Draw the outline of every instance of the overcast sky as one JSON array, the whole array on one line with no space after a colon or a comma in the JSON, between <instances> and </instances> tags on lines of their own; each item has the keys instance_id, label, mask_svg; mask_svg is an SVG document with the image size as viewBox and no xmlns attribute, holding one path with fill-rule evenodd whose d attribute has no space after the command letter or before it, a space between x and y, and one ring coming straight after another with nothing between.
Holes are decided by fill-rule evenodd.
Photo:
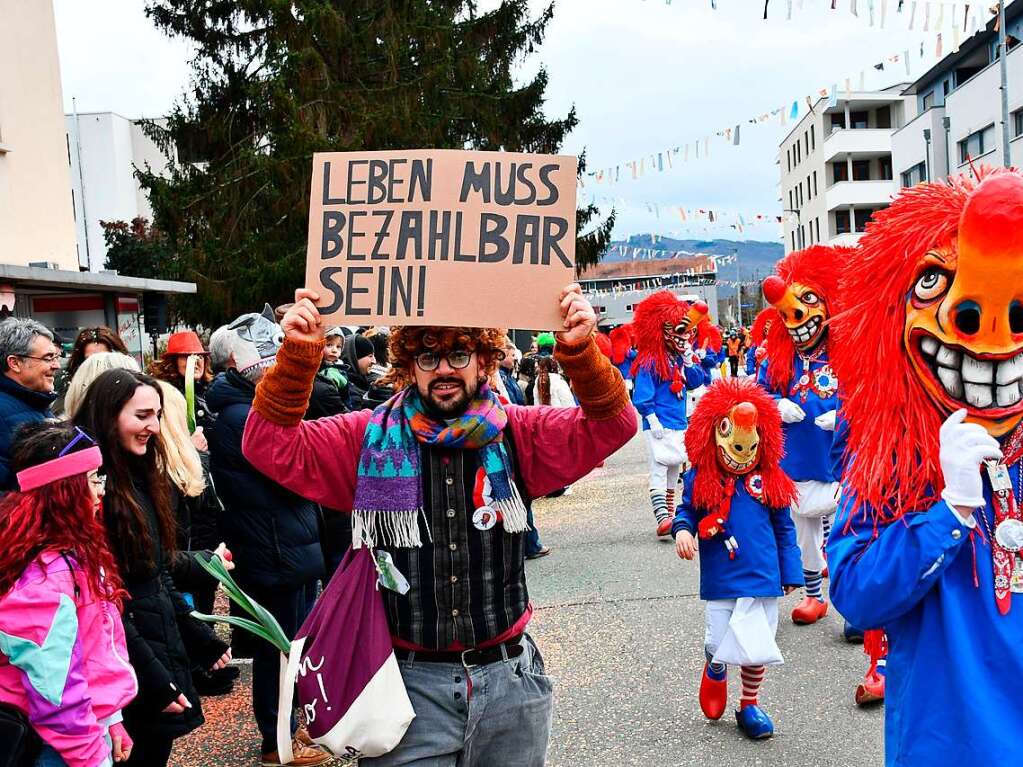
<instances>
[{"instance_id":1,"label":"overcast sky","mask_svg":"<svg viewBox=\"0 0 1023 767\"><path fill-rule=\"evenodd\" d=\"M621 180L615 185L588 183L580 193L618 211L617 238L644 232L686 237L779 240L778 225L748 226L742 236L729 227L738 212L748 221L753 213L780 214L776 146L791 126L782 127L777 119L751 126L747 120L799 100L805 113L805 96L837 83L841 91L848 76L856 87L863 70L868 88L881 88L906 79L904 64L887 63L885 72L876 72L872 65L910 48L913 78L934 63L938 7L942 4L945 51L952 40L952 3L906 3L906 12L896 15L897 0L858 0L859 17L850 14L851 0L838 0L839 10L830 10L831 0L792 0L792 20L786 20L786 0L770 0L769 19L764 22L762 0L717 0L718 11L706 0L556 0L555 13L544 44L523 67L524 75L542 64L550 75L548 114L561 115L574 104L581 122L564 147L566 154L586 151L590 170L621 165ZM180 95L189 78L190 46L160 34L145 17L143 0L54 0L65 105L70 113L74 97L79 111L114 111L128 117L163 115ZM689 143L689 160L661 173L649 170L634 182L625 162ZM682 222L677 208L716 210L724 223ZM738 123L742 125L740 145L730 146L713 134ZM696 161L693 143L711 135L709 158ZM919 5L913 31L909 29L909 6ZM925 8L931 6L928 33L923 32ZM886 27L880 28L881 5L887 6ZM869 26L869 6L875 6L875 26ZM956 4L958 25L962 25L962 2ZM920 43L925 41L926 57L920 59ZM537 9L546 3L530 0Z\"/></svg>"}]
</instances>

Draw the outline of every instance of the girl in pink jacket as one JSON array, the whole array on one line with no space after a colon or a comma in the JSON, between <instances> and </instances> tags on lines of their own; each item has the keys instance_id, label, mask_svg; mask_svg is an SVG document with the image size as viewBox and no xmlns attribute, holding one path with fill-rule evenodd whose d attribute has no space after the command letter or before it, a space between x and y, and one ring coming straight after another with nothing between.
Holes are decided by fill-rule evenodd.
<instances>
[{"instance_id":1,"label":"girl in pink jacket","mask_svg":"<svg viewBox=\"0 0 1023 767\"><path fill-rule=\"evenodd\" d=\"M0 704L22 711L44 744L37 765L92 767L129 759L132 743L121 722L121 710L137 695L137 679L129 663L120 611L125 596L100 518L104 482L100 450L86 434L68 424L39 423L25 428L12 446L12 462L21 491L8 494L0 504L0 631Z\"/></svg>"}]
</instances>

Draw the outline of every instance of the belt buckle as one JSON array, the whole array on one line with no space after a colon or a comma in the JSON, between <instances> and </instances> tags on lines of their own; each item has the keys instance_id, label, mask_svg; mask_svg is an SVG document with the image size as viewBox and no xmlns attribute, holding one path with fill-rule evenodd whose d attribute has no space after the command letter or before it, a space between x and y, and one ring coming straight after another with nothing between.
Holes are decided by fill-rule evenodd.
<instances>
[{"instance_id":1,"label":"belt buckle","mask_svg":"<svg viewBox=\"0 0 1023 767\"><path fill-rule=\"evenodd\" d=\"M475 648L467 650L461 652L461 658L462 664L466 669L475 668L481 664L475 663L471 663L467 660L467 656L471 653L478 652Z\"/></svg>"}]
</instances>

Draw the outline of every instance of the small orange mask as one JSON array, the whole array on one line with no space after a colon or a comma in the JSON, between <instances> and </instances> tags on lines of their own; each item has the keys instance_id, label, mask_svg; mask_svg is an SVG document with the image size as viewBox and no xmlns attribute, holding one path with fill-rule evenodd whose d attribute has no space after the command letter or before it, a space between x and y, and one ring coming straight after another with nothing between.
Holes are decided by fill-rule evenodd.
<instances>
[{"instance_id":1,"label":"small orange mask","mask_svg":"<svg viewBox=\"0 0 1023 767\"><path fill-rule=\"evenodd\" d=\"M963 211L956 237L927 253L918 266L915 281L907 298L904 340L914 369L932 399L945 414L964 407L969 410L968 420L982 425L994 436L1002 436L1015 427L1023 416L1023 222L1023 178L1014 173L988 177L976 189Z\"/></svg>"},{"instance_id":2,"label":"small orange mask","mask_svg":"<svg viewBox=\"0 0 1023 767\"><path fill-rule=\"evenodd\" d=\"M825 336L828 313L824 300L813 288L797 282L788 285L779 277L772 275L763 281L763 292L765 299L777 309L797 349L804 352L812 351Z\"/></svg>"},{"instance_id":3,"label":"small orange mask","mask_svg":"<svg viewBox=\"0 0 1023 767\"><path fill-rule=\"evenodd\" d=\"M756 408L751 402L742 402L732 407L728 415L720 419L715 430L715 439L719 464L729 473L740 475L748 473L754 469L758 461L759 435L757 427L758 416Z\"/></svg>"},{"instance_id":4,"label":"small orange mask","mask_svg":"<svg viewBox=\"0 0 1023 767\"><path fill-rule=\"evenodd\" d=\"M696 327L708 313L708 305L702 301L697 301L690 305L681 322L677 326L665 321L663 328L667 349L672 354L683 354L688 347L692 345Z\"/></svg>"}]
</instances>

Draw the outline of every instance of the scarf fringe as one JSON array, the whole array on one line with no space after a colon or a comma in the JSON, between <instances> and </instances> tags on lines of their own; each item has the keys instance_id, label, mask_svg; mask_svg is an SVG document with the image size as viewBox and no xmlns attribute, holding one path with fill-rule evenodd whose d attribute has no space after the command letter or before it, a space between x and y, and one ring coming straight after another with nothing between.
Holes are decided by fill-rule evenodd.
<instances>
[{"instance_id":1,"label":"scarf fringe","mask_svg":"<svg viewBox=\"0 0 1023 767\"><path fill-rule=\"evenodd\" d=\"M529 528L527 520L527 511L518 490L516 485L511 483L512 497L508 499L494 500L492 505L500 511L503 519L503 526L506 532L511 533L526 532Z\"/></svg>"},{"instance_id":2,"label":"scarf fringe","mask_svg":"<svg viewBox=\"0 0 1023 767\"><path fill-rule=\"evenodd\" d=\"M418 521L420 516L424 514L422 507L415 509L409 509L397 511L389 510L361 510L353 511L352 518L353 548L385 546L400 548L422 547L422 543Z\"/></svg>"}]
</instances>

